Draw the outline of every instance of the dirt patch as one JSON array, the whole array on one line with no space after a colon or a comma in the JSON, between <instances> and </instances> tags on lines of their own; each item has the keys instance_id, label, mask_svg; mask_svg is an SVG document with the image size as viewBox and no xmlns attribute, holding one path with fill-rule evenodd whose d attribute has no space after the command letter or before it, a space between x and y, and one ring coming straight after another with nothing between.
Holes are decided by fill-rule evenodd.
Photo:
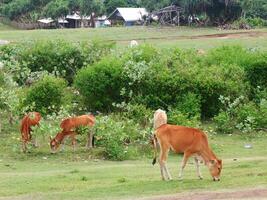
<instances>
[{"instance_id":1,"label":"dirt patch","mask_svg":"<svg viewBox=\"0 0 267 200\"><path fill-rule=\"evenodd\" d=\"M163 40L161 39L168 40L175 40L194 39L215 39L213 38L221 39L225 39L244 38L248 38L252 37L256 38L261 37L265 37L267 36L267 32L253 31L241 32L227 33L211 34L205 35L187 36L168 36L158 37L140 38L133 38L132 40L140 41L149 40ZM109 40L107 41L122 42L128 42L131 40L125 39L119 39L117 40Z\"/></svg>"},{"instance_id":2,"label":"dirt patch","mask_svg":"<svg viewBox=\"0 0 267 200\"><path fill-rule=\"evenodd\" d=\"M137 199L135 200L224 200L237 199L241 199L246 200L244 199L250 200L254 199L259 199L264 200L262 199L267 199L267 189L263 188L259 188L257 189L253 189L239 190L233 191L213 192L203 192L185 193L173 195L159 196Z\"/></svg>"}]
</instances>

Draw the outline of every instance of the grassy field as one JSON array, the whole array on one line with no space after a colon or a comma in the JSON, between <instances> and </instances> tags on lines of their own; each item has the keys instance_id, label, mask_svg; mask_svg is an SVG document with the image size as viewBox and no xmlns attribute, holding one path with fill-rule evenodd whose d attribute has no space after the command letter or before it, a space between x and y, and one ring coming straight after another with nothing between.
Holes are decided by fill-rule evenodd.
<instances>
[{"instance_id":1,"label":"grassy field","mask_svg":"<svg viewBox=\"0 0 267 200\"><path fill-rule=\"evenodd\" d=\"M46 30L10 30L0 29L0 40L7 40L13 42L17 42L41 39L47 40L62 39L77 42L84 41L88 41L93 39L97 39L110 41L114 41L119 47L128 45L130 40L136 40L140 43L149 43L161 47L173 47L205 49L227 44L239 44L248 47L256 47L264 49L267 49L267 29L241 30L219 30L216 28L198 28L182 27L164 28L156 27L152 28L146 27L132 27L128 28L124 27L117 27L112 28L92 29L68 29Z\"/></svg>"},{"instance_id":2,"label":"grassy field","mask_svg":"<svg viewBox=\"0 0 267 200\"><path fill-rule=\"evenodd\" d=\"M178 155L171 154L168 164L174 180L167 182L161 181L159 168L158 164L151 166L152 156L143 156L134 160L118 162L101 159L95 159L93 155L97 154L98 149L90 153L80 146L75 155L71 150L71 146L67 147L65 152L60 152L55 155L50 154L48 143L48 138L39 138L42 146L37 149L32 149L30 153L24 154L20 152L20 136L17 123L10 127L0 114L0 122L4 123L0 136L0 200L6 199L134 199L169 194L180 194L181 192L214 191L234 190L252 188L267 188L267 151L266 144L267 133L258 133L250 136L242 135L208 135L212 147L219 158L223 159L223 170L220 182L213 182L205 166L201 166L204 179L198 181L192 159L185 168L184 180L178 182L178 171L182 157ZM118 48L127 46L130 40L134 39L141 43L150 43L162 48L173 47L207 49L226 44L237 44L252 48L259 48L267 50L267 29L243 31L223 31L213 28L149 28L145 27L94 29L37 30L28 31L20 30L10 30L10 28L0 24L0 40L7 40L15 43L40 39L64 39L75 42L99 39L116 42ZM253 148L249 149L243 148L246 143L251 143Z\"/></svg>"},{"instance_id":3,"label":"grassy field","mask_svg":"<svg viewBox=\"0 0 267 200\"><path fill-rule=\"evenodd\" d=\"M267 171L266 164L267 160L266 137L266 133L257 133L257 135L247 137L239 135L209 135L211 145L218 157L223 159L223 170L220 182L213 182L205 166L201 166L204 177L204 180L198 180L196 176L195 167L191 159L185 169L184 180L178 181L178 171L182 156L172 154L169 159L169 169L175 180L167 182L161 181L158 163L154 166L151 165L151 158L147 157L143 157L136 160L117 162L91 158L92 152L88 152L80 147L75 155L68 146L65 152L60 152L55 155L50 154L48 144L48 137L43 141L41 147L37 149L32 149L30 153L24 154L19 151L19 133L16 125L11 128L4 127L1 134L0 147L1 145L0 156L0 199L132 199L157 195L173 194L183 192L210 191L219 191L227 189L235 190L233 189L267 187ZM252 144L253 148L249 149L243 148L246 143Z\"/></svg>"}]
</instances>

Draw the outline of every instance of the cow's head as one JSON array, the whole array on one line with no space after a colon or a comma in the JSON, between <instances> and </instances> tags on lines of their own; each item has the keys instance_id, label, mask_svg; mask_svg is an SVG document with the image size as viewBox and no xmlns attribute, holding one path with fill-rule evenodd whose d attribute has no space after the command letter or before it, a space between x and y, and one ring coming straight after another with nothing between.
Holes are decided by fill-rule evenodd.
<instances>
[{"instance_id":1,"label":"cow's head","mask_svg":"<svg viewBox=\"0 0 267 200\"><path fill-rule=\"evenodd\" d=\"M220 181L220 175L222 168L222 160L218 159L212 159L214 160L210 160L208 164L209 169L210 173L213 178L214 181Z\"/></svg>"},{"instance_id":2,"label":"cow's head","mask_svg":"<svg viewBox=\"0 0 267 200\"><path fill-rule=\"evenodd\" d=\"M50 135L50 144L51 152L54 153L55 153L60 144L56 139L57 138L52 138Z\"/></svg>"}]
</instances>

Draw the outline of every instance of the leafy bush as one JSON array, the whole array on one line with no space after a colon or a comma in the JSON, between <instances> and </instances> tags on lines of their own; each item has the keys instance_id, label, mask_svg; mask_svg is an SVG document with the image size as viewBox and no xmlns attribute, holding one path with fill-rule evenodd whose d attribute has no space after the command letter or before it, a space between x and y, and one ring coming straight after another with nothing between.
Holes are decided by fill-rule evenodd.
<instances>
[{"instance_id":1,"label":"leafy bush","mask_svg":"<svg viewBox=\"0 0 267 200\"><path fill-rule=\"evenodd\" d=\"M267 103L266 99L262 99L258 105L254 102L245 100L244 97L240 97L231 102L230 98L220 97L221 102L224 106L220 113L214 117L214 121L216 125L217 131L224 133L230 133L236 129L240 130L240 131L245 133L250 132L257 129L265 129L267 122L266 118L267 110Z\"/></svg>"},{"instance_id":2,"label":"leafy bush","mask_svg":"<svg viewBox=\"0 0 267 200\"><path fill-rule=\"evenodd\" d=\"M110 42L97 40L93 40L93 41L89 43L85 42L81 44L81 50L83 58L84 62L83 60L85 66L94 64L95 63L101 60L103 56L107 55L111 53L111 51L115 45L115 43L114 42Z\"/></svg>"},{"instance_id":3,"label":"leafy bush","mask_svg":"<svg viewBox=\"0 0 267 200\"><path fill-rule=\"evenodd\" d=\"M255 87L259 86L265 89L266 87L267 89L267 83L266 79L267 75L267 53L264 53L260 54L256 55L258 56L254 56L253 62L252 62L245 67L246 74L248 81L249 79L250 84L253 88L257 88Z\"/></svg>"},{"instance_id":4,"label":"leafy bush","mask_svg":"<svg viewBox=\"0 0 267 200\"><path fill-rule=\"evenodd\" d=\"M124 114L125 116L130 119L134 120L134 122L139 123L142 127L146 127L151 125L151 120L153 115L153 111L145 106L146 105L138 104L130 104L130 103L125 107Z\"/></svg>"},{"instance_id":5,"label":"leafy bush","mask_svg":"<svg viewBox=\"0 0 267 200\"><path fill-rule=\"evenodd\" d=\"M235 127L234 124L235 124L233 120L230 116L229 113L225 112L220 112L218 115L213 118L216 125L216 130L219 132L224 133L228 133L226 134L232 133Z\"/></svg>"},{"instance_id":6,"label":"leafy bush","mask_svg":"<svg viewBox=\"0 0 267 200\"><path fill-rule=\"evenodd\" d=\"M19 61L22 66L29 68L31 72L42 71L44 70L55 75L63 77L71 83L74 75L75 75L77 70L83 66L83 58L82 54L78 48L78 47L70 43L63 41L38 41L34 43L26 45L26 49L19 55Z\"/></svg>"},{"instance_id":7,"label":"leafy bush","mask_svg":"<svg viewBox=\"0 0 267 200\"><path fill-rule=\"evenodd\" d=\"M46 76L41 80L39 81L29 88L28 93L27 91L26 97L23 103L23 104L26 108L27 106L31 109L35 111L37 111L43 114L48 114L59 111L60 107L67 102L63 102L64 93L66 88L66 82L62 79L57 78L50 76Z\"/></svg>"},{"instance_id":8,"label":"leafy bush","mask_svg":"<svg viewBox=\"0 0 267 200\"><path fill-rule=\"evenodd\" d=\"M112 103L121 101L120 91L122 88L124 83L121 76L122 72L122 63L118 58L108 57L95 64L82 69L77 73L74 84L84 98L84 104L89 110L91 109L103 111L108 111L113 109Z\"/></svg>"},{"instance_id":9,"label":"leafy bush","mask_svg":"<svg viewBox=\"0 0 267 200\"><path fill-rule=\"evenodd\" d=\"M121 117L115 116L109 115L111 116L103 116L97 118L97 123L94 128L95 130L96 145L104 148L104 151L107 158L113 160L124 160L130 157L129 145L132 145L139 140L144 140L146 137L146 131L141 131L137 124L136 125L133 121L126 118L122 119Z\"/></svg>"},{"instance_id":10,"label":"leafy bush","mask_svg":"<svg viewBox=\"0 0 267 200\"><path fill-rule=\"evenodd\" d=\"M179 109L175 108L174 109L170 109L170 111L168 113L168 123L171 124L179 125L183 126L194 127L198 127L200 126L200 122L198 117L196 116L191 117L187 114L182 113Z\"/></svg>"},{"instance_id":11,"label":"leafy bush","mask_svg":"<svg viewBox=\"0 0 267 200\"><path fill-rule=\"evenodd\" d=\"M247 18L246 20L249 25L253 27L262 27L267 25L267 20L261 19L263 18L256 17L254 18Z\"/></svg>"}]
</instances>

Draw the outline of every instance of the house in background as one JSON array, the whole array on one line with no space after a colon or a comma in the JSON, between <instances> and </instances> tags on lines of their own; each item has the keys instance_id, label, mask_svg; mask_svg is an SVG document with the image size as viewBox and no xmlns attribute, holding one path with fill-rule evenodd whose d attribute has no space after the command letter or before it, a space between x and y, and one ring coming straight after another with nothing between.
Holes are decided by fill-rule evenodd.
<instances>
[{"instance_id":1,"label":"house in background","mask_svg":"<svg viewBox=\"0 0 267 200\"><path fill-rule=\"evenodd\" d=\"M116 8L110 15L107 19L111 21L111 25L120 25L131 26L141 24L143 23L144 19L148 14L148 13L145 8Z\"/></svg>"},{"instance_id":2,"label":"house in background","mask_svg":"<svg viewBox=\"0 0 267 200\"><path fill-rule=\"evenodd\" d=\"M81 18L79 14L77 13L73 13L75 14L68 15L67 14L66 19L68 22L66 25L67 28L80 28L81 26L82 19Z\"/></svg>"},{"instance_id":3,"label":"house in background","mask_svg":"<svg viewBox=\"0 0 267 200\"><path fill-rule=\"evenodd\" d=\"M47 29L48 28L55 28L56 26L56 24L55 20L54 20L50 18L45 18L37 20L39 28L43 28Z\"/></svg>"},{"instance_id":4,"label":"house in background","mask_svg":"<svg viewBox=\"0 0 267 200\"><path fill-rule=\"evenodd\" d=\"M107 19L107 18L104 14L103 16L95 18L95 28L104 27L106 27L111 26L111 22L108 20Z\"/></svg>"}]
</instances>

